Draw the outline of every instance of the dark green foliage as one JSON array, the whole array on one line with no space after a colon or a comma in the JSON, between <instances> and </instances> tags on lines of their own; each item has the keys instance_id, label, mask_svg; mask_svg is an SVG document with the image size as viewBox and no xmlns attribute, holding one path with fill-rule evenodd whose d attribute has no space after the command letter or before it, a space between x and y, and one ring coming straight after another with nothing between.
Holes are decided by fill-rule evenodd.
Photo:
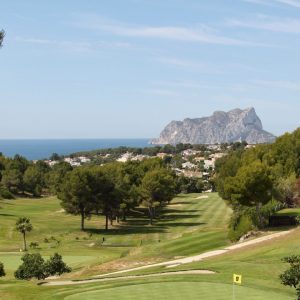
<instances>
[{"instance_id":1,"label":"dark green foliage","mask_svg":"<svg viewBox=\"0 0 300 300\"><path fill-rule=\"evenodd\" d=\"M66 175L65 179L60 188L60 192L58 193L58 197L62 200L61 204L66 211L68 213L81 216L81 230L84 230L84 222L85 218L89 216L96 205L95 198L95 194L93 193L92 178L90 170L87 168L77 168L71 172Z\"/></svg>"},{"instance_id":2,"label":"dark green foliage","mask_svg":"<svg viewBox=\"0 0 300 300\"><path fill-rule=\"evenodd\" d=\"M39 244L38 242L31 242L29 245L30 248L34 249L38 248Z\"/></svg>"},{"instance_id":3,"label":"dark green foliage","mask_svg":"<svg viewBox=\"0 0 300 300\"><path fill-rule=\"evenodd\" d=\"M5 35L5 31L3 30L1 30L0 33L0 46L1 48L3 44L3 40Z\"/></svg>"},{"instance_id":4,"label":"dark green foliage","mask_svg":"<svg viewBox=\"0 0 300 300\"><path fill-rule=\"evenodd\" d=\"M176 186L175 182L175 178L174 174L170 170L164 169L154 169L154 170L147 172L143 178L141 184L138 189L139 194L143 205L147 207L149 212L150 224L152 224L153 220L156 216L156 208L160 206L165 202L169 202L175 195Z\"/></svg>"},{"instance_id":5,"label":"dark green foliage","mask_svg":"<svg viewBox=\"0 0 300 300\"><path fill-rule=\"evenodd\" d=\"M248 232L253 229L253 224L250 216L246 215L239 215L234 221L235 222L234 226L230 226L230 228L228 234L228 238L232 241L237 241L244 235Z\"/></svg>"},{"instance_id":6,"label":"dark green foliage","mask_svg":"<svg viewBox=\"0 0 300 300\"><path fill-rule=\"evenodd\" d=\"M295 288L297 292L297 299L300 300L300 284L299 286L300 280L300 256L298 255L294 255L287 257L283 258L283 261L290 264L290 268L280 275L280 279L283 285L291 286Z\"/></svg>"},{"instance_id":7,"label":"dark green foliage","mask_svg":"<svg viewBox=\"0 0 300 300\"><path fill-rule=\"evenodd\" d=\"M56 153L53 153L49 158L49 160L54 161L59 161L63 158L61 156Z\"/></svg>"},{"instance_id":8,"label":"dark green foliage","mask_svg":"<svg viewBox=\"0 0 300 300\"><path fill-rule=\"evenodd\" d=\"M57 253L50 257L46 262L38 252L33 254L25 254L22 258L23 263L19 267L15 272L15 276L17 279L28 280L35 278L39 280L44 279L50 276L57 275L62 275L60 274L71 272L71 268L66 265L62 260L62 256Z\"/></svg>"},{"instance_id":9,"label":"dark green foliage","mask_svg":"<svg viewBox=\"0 0 300 300\"><path fill-rule=\"evenodd\" d=\"M4 266L2 262L0 262L0 277L4 277L6 274L4 268Z\"/></svg>"},{"instance_id":10,"label":"dark green foliage","mask_svg":"<svg viewBox=\"0 0 300 300\"><path fill-rule=\"evenodd\" d=\"M9 192L14 193L18 193L19 191L23 191L23 180L21 171L17 169L7 169L2 172L2 183L3 185Z\"/></svg>"},{"instance_id":11,"label":"dark green foliage","mask_svg":"<svg viewBox=\"0 0 300 300\"><path fill-rule=\"evenodd\" d=\"M57 253L54 254L54 255L50 257L48 261L46 261L44 266L47 277L49 276L60 275L64 273L68 273L71 272L71 268L66 265L64 261L63 263L62 256Z\"/></svg>"},{"instance_id":12,"label":"dark green foliage","mask_svg":"<svg viewBox=\"0 0 300 300\"><path fill-rule=\"evenodd\" d=\"M0 184L2 188L8 191L13 194L17 194L27 192L35 196L40 196L43 190L47 188L46 180L46 176L50 169L48 165L44 161L39 161L35 163L30 162L23 157L19 155L15 155L13 159L0 156ZM9 193L6 193L5 198L9 197Z\"/></svg>"},{"instance_id":13,"label":"dark green foliage","mask_svg":"<svg viewBox=\"0 0 300 300\"><path fill-rule=\"evenodd\" d=\"M27 251L26 238L26 233L31 231L33 228L29 218L23 217L22 217L18 219L16 223L16 230L22 234L23 238L24 247L24 251Z\"/></svg>"},{"instance_id":14,"label":"dark green foliage","mask_svg":"<svg viewBox=\"0 0 300 300\"><path fill-rule=\"evenodd\" d=\"M33 254L25 254L22 258L23 263L19 267L15 272L15 276L17 279L28 280L35 278L39 280L44 279L48 276L47 275L45 271L45 262L40 253L35 253Z\"/></svg>"},{"instance_id":15,"label":"dark green foliage","mask_svg":"<svg viewBox=\"0 0 300 300\"><path fill-rule=\"evenodd\" d=\"M54 165L50 171L46 174L46 179L45 177L47 187L49 188L50 193L54 194L58 194L60 191L60 187L64 181L64 179L67 173L73 170L72 166L68 163L63 161L56 164Z\"/></svg>"},{"instance_id":16,"label":"dark green foliage","mask_svg":"<svg viewBox=\"0 0 300 300\"><path fill-rule=\"evenodd\" d=\"M14 199L14 197L12 193L6 188L0 185L0 198L9 199Z\"/></svg>"},{"instance_id":17,"label":"dark green foliage","mask_svg":"<svg viewBox=\"0 0 300 300\"><path fill-rule=\"evenodd\" d=\"M179 176L177 179L177 193L200 193L204 191L205 187L205 185L202 179L200 178L191 177Z\"/></svg>"},{"instance_id":18,"label":"dark green foliage","mask_svg":"<svg viewBox=\"0 0 300 300\"><path fill-rule=\"evenodd\" d=\"M256 207L256 211L252 211L251 219L254 226L263 227L268 224L268 217L283 205L292 206L296 204L300 193L299 188L297 184L300 170L300 128L290 134L286 134L278 138L273 144L263 145L256 145L256 147L246 150L239 146L237 151L232 151L226 156L218 160L216 164L216 174L215 181L218 193L224 199L229 200L234 210L234 217L238 218L240 214L245 212L244 207ZM269 201L273 198L282 203L282 205L274 205Z\"/></svg>"}]
</instances>

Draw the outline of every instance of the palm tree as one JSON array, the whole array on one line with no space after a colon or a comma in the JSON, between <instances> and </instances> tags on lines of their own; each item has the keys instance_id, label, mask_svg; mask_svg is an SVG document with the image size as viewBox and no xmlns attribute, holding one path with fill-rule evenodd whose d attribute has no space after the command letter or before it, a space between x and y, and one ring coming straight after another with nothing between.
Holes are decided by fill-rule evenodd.
<instances>
[{"instance_id":1,"label":"palm tree","mask_svg":"<svg viewBox=\"0 0 300 300\"><path fill-rule=\"evenodd\" d=\"M16 225L16 230L22 233L23 237L24 247L24 251L27 251L26 240L26 232L30 232L33 228L31 222L30 224L30 219L25 217L21 217L17 220Z\"/></svg>"}]
</instances>

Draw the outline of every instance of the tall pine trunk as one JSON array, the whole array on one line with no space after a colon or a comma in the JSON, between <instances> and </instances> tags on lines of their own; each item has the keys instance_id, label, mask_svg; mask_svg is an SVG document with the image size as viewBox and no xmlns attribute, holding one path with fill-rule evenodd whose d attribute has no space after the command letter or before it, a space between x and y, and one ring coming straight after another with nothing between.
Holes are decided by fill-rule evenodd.
<instances>
[{"instance_id":1,"label":"tall pine trunk","mask_svg":"<svg viewBox=\"0 0 300 300\"><path fill-rule=\"evenodd\" d=\"M106 212L105 218L106 216L105 225L105 230L108 230L108 215Z\"/></svg>"},{"instance_id":2,"label":"tall pine trunk","mask_svg":"<svg viewBox=\"0 0 300 300\"><path fill-rule=\"evenodd\" d=\"M153 225L153 213L152 209L154 209L152 207L148 207L150 220L150 225Z\"/></svg>"},{"instance_id":3,"label":"tall pine trunk","mask_svg":"<svg viewBox=\"0 0 300 300\"><path fill-rule=\"evenodd\" d=\"M25 234L26 235L25 231L24 230L23 235L23 241L24 251L27 251L26 238Z\"/></svg>"},{"instance_id":4,"label":"tall pine trunk","mask_svg":"<svg viewBox=\"0 0 300 300\"><path fill-rule=\"evenodd\" d=\"M81 230L84 231L85 230L84 226L84 222L85 216L84 210L81 210Z\"/></svg>"},{"instance_id":5,"label":"tall pine trunk","mask_svg":"<svg viewBox=\"0 0 300 300\"><path fill-rule=\"evenodd\" d=\"M260 211L261 203L257 202L256 205L256 211L258 220L258 224L259 228L262 228L263 227L262 220L261 212Z\"/></svg>"}]
</instances>

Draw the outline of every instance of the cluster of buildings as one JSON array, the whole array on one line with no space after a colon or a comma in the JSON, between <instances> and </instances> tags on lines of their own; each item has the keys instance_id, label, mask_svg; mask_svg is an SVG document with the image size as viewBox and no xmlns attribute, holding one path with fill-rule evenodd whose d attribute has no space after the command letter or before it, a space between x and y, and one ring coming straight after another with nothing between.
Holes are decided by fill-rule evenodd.
<instances>
[{"instance_id":1,"label":"cluster of buildings","mask_svg":"<svg viewBox=\"0 0 300 300\"><path fill-rule=\"evenodd\" d=\"M91 159L87 157L83 156L78 156L80 157L66 157L62 160L68 163L73 167L77 167L91 162ZM54 166L56 164L60 162L57 160L46 160L45 162L50 166Z\"/></svg>"},{"instance_id":2,"label":"cluster of buildings","mask_svg":"<svg viewBox=\"0 0 300 300\"><path fill-rule=\"evenodd\" d=\"M170 156L171 164L173 159L175 160L179 158L180 163L173 167L173 168L177 175L182 175L186 177L192 177L208 179L213 173L215 168L215 162L220 158L226 155L226 149L221 149L220 145L207 145L204 151L197 150L193 149L187 149L183 151L179 154L174 155L167 153L162 152L156 154L156 157L163 159ZM140 161L151 158L152 156L140 154L136 154L129 152L127 152L122 154L114 160L119 162L136 161ZM93 158L92 159L83 155L78 157L67 157L63 158L63 161L67 162L73 167L77 167L92 162ZM60 161L50 160L44 161L52 166L58 163ZM112 155L108 154L100 156L103 158L108 158ZM97 158L95 155L95 159Z\"/></svg>"}]
</instances>

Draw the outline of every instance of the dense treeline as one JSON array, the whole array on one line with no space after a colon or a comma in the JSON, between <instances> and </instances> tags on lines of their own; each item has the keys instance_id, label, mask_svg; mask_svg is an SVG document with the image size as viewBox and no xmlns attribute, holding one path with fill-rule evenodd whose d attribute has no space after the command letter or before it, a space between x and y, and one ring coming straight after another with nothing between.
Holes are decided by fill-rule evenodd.
<instances>
[{"instance_id":1,"label":"dense treeline","mask_svg":"<svg viewBox=\"0 0 300 300\"><path fill-rule=\"evenodd\" d=\"M140 162L116 163L107 164L103 166L87 166L77 168L70 172L66 175L58 193L58 197L62 200L62 205L66 212L73 214L77 214L81 216L81 229L84 230L84 220L88 217L101 214L105 216L105 229L108 229L108 222L112 224L113 220L119 221L121 218L124 222L129 212L136 207L141 205L147 208L150 225L156 216L157 209L161 207L172 199L176 192L176 176L173 171L166 166L161 159L150 159Z\"/></svg>"},{"instance_id":2,"label":"dense treeline","mask_svg":"<svg viewBox=\"0 0 300 300\"><path fill-rule=\"evenodd\" d=\"M268 218L270 214L284 206L293 206L298 205L299 197L300 156L300 128L292 133L287 133L277 139L274 144L258 145L253 148L247 150L239 149L232 151L226 156L217 161L216 168L216 186L220 196L224 199L229 201L234 211L231 223L232 237L237 238L252 227L255 226L261 228L268 224Z\"/></svg>"},{"instance_id":3,"label":"dense treeline","mask_svg":"<svg viewBox=\"0 0 300 300\"><path fill-rule=\"evenodd\" d=\"M43 161L38 161L34 163L19 155L17 155L13 158L7 158L0 154L0 197L7 198L12 198L16 195L24 195L39 197L44 193L49 194L47 193L55 194L58 192L60 184L62 183L64 176L68 171L72 170L72 168L67 162L61 162L52 167L52 168Z\"/></svg>"},{"instance_id":4,"label":"dense treeline","mask_svg":"<svg viewBox=\"0 0 300 300\"><path fill-rule=\"evenodd\" d=\"M188 183L177 177L168 164L163 160L156 158L140 161L130 161L125 163L113 162L101 166L93 164L79 167L73 169L67 162L61 162L51 167L43 161L31 162L18 155L13 158L6 158L0 154L0 197L7 198L12 198L16 195L40 197L39 196L48 194L57 195L67 213L81 215L81 227L83 231L85 219L94 215L104 215L106 220L105 228L108 229L108 222L112 224L113 220L126 220L127 215L137 206L142 206L148 211L150 225L162 206L173 198L175 194L180 192ZM202 185L198 184L197 188L200 189Z\"/></svg>"},{"instance_id":5,"label":"dense treeline","mask_svg":"<svg viewBox=\"0 0 300 300\"><path fill-rule=\"evenodd\" d=\"M201 150L205 150L207 148L203 145L194 145L180 143L176 145L171 145L169 144L160 146L159 144L154 146L141 148L139 147L127 147L123 146L115 148L100 149L91 151L85 151L74 153L70 156L79 156L83 155L89 157L93 157L93 156L110 154L114 157L117 157L127 152L133 153L135 155L139 155L139 154L151 156L155 156L159 153L163 152L169 154L178 154L187 149Z\"/></svg>"}]
</instances>

